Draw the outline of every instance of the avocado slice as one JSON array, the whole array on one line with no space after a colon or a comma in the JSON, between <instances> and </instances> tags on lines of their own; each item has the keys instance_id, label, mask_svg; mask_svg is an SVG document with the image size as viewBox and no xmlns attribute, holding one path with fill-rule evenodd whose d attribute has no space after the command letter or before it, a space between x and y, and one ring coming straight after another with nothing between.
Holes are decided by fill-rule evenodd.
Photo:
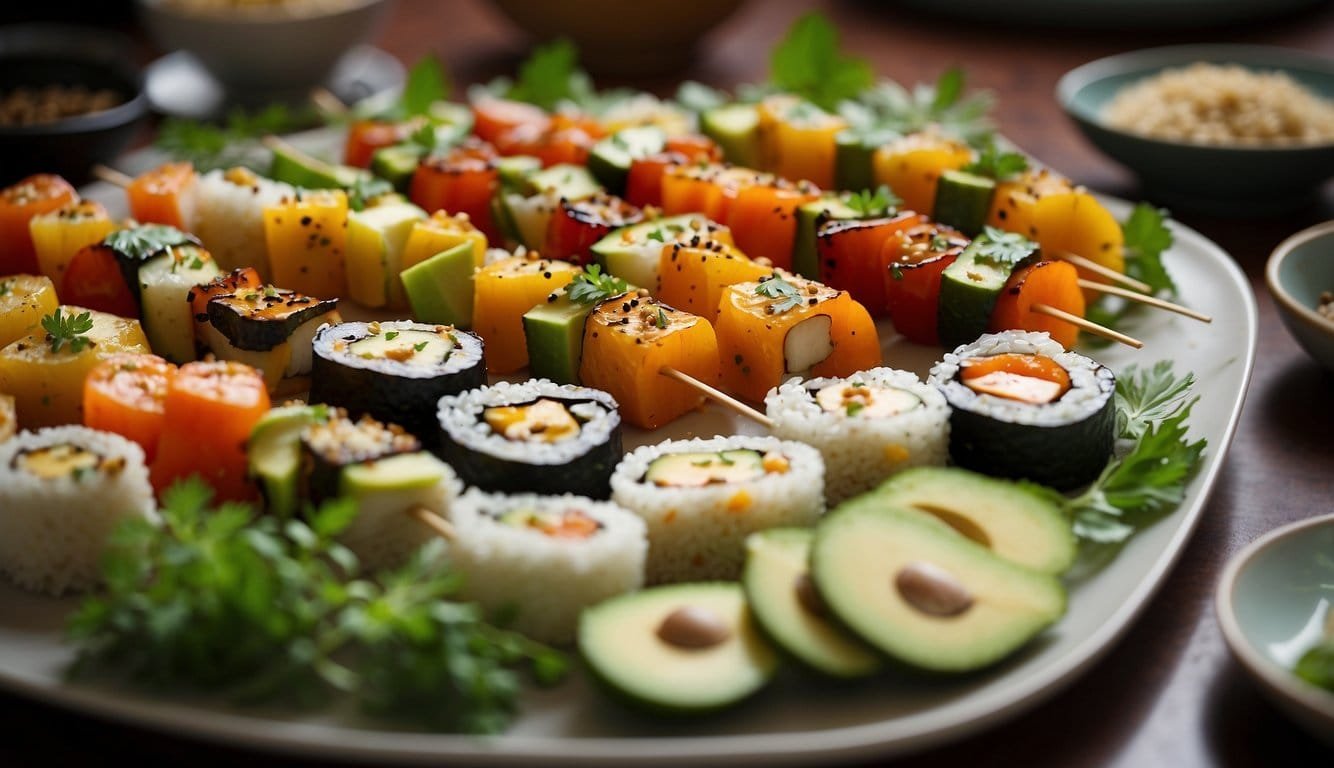
<instances>
[{"instance_id":1,"label":"avocado slice","mask_svg":"<svg viewBox=\"0 0 1334 768\"><path fill-rule=\"evenodd\" d=\"M398 144L377 149L372 154L370 168L373 174L386 180L399 192L406 192L410 186L412 178L419 165L423 153L420 147L410 144Z\"/></svg>"},{"instance_id":2,"label":"avocado slice","mask_svg":"<svg viewBox=\"0 0 1334 768\"><path fill-rule=\"evenodd\" d=\"M811 572L820 594L835 617L875 648L912 667L939 672L964 672L986 667L1011 654L1060 617L1065 612L1066 598L1062 584L1054 577L1006 561L929 514L912 509L887 506L872 493L844 503L819 525L811 551Z\"/></svg>"},{"instance_id":3,"label":"avocado slice","mask_svg":"<svg viewBox=\"0 0 1334 768\"><path fill-rule=\"evenodd\" d=\"M716 142L723 151L725 159L732 164L755 168L760 166L760 152L758 131L759 115L757 105L736 103L723 106L703 112L700 117L701 131Z\"/></svg>"},{"instance_id":4,"label":"avocado slice","mask_svg":"<svg viewBox=\"0 0 1334 768\"><path fill-rule=\"evenodd\" d=\"M323 405L287 405L274 408L264 414L253 428L247 446L248 474L257 481L264 499L266 512L280 518L290 518L300 511L301 431L311 424L328 421L328 408Z\"/></svg>"},{"instance_id":5,"label":"avocado slice","mask_svg":"<svg viewBox=\"0 0 1334 768\"><path fill-rule=\"evenodd\" d=\"M279 141L271 144L272 158L268 176L272 179L307 189L346 189L372 178L372 174L364 169L326 162L307 154L284 142Z\"/></svg>"},{"instance_id":6,"label":"avocado slice","mask_svg":"<svg viewBox=\"0 0 1334 768\"><path fill-rule=\"evenodd\" d=\"M466 135L471 132L474 125L474 115L472 109L466 104L444 101L435 101L430 104L427 111L427 117L432 123L454 127Z\"/></svg>"},{"instance_id":7,"label":"avocado slice","mask_svg":"<svg viewBox=\"0 0 1334 768\"><path fill-rule=\"evenodd\" d=\"M835 138L835 184L838 189L858 191L865 189L873 189L877 186L874 171L874 153L884 142L855 131L846 130L839 133Z\"/></svg>"},{"instance_id":8,"label":"avocado slice","mask_svg":"<svg viewBox=\"0 0 1334 768\"><path fill-rule=\"evenodd\" d=\"M590 150L587 166L594 178L614 194L623 194L631 164L635 160L662 151L666 142L666 133L657 126L647 125L622 129L596 143Z\"/></svg>"},{"instance_id":9,"label":"avocado slice","mask_svg":"<svg viewBox=\"0 0 1334 768\"><path fill-rule=\"evenodd\" d=\"M984 546L1001 558L1043 573L1060 574L1070 567L1077 555L1077 543L1070 523L1054 501L1027 486L958 468L920 467L899 473L871 492L885 506L913 508L937 517L968 538Z\"/></svg>"},{"instance_id":10,"label":"avocado slice","mask_svg":"<svg viewBox=\"0 0 1334 768\"><path fill-rule=\"evenodd\" d=\"M540 158L523 155L515 155L499 158L496 162L496 167L502 190L523 192L529 189L528 184L528 178L543 168Z\"/></svg>"},{"instance_id":11,"label":"avocado slice","mask_svg":"<svg viewBox=\"0 0 1334 768\"><path fill-rule=\"evenodd\" d=\"M644 222L612 231L591 247L594 257L605 272L621 278L634 285L656 290L663 246L673 242L682 234L692 229L692 222L703 221L703 217L698 214L685 214Z\"/></svg>"},{"instance_id":12,"label":"avocado slice","mask_svg":"<svg viewBox=\"0 0 1334 768\"><path fill-rule=\"evenodd\" d=\"M938 222L952 226L971 237L981 232L986 222L997 185L994 179L958 170L952 170L942 173L938 183L936 197L932 216Z\"/></svg>"},{"instance_id":13,"label":"avocado slice","mask_svg":"<svg viewBox=\"0 0 1334 768\"><path fill-rule=\"evenodd\" d=\"M1016 265L994 261L982 255L983 238L978 238L968 245L955 261L942 271L938 310L938 331L942 346L950 348L973 341L986 331L995 303Z\"/></svg>"},{"instance_id":14,"label":"avocado slice","mask_svg":"<svg viewBox=\"0 0 1334 768\"><path fill-rule=\"evenodd\" d=\"M744 482L762 477L765 473L762 456L759 451L748 449L735 449L718 452L686 452L666 454L652 461L645 474L644 480L662 487L698 487L717 483Z\"/></svg>"},{"instance_id":15,"label":"avocado slice","mask_svg":"<svg viewBox=\"0 0 1334 768\"><path fill-rule=\"evenodd\" d=\"M427 216L421 208L392 196L364 210L349 212L346 239L346 262L348 298L365 307L376 308L388 305L401 306L407 302L399 276L403 250L413 225Z\"/></svg>"},{"instance_id":16,"label":"avocado slice","mask_svg":"<svg viewBox=\"0 0 1334 768\"><path fill-rule=\"evenodd\" d=\"M556 164L528 175L525 179L526 188L525 192L530 195L547 193L558 199L579 200L591 197L604 190L586 167L572 164Z\"/></svg>"},{"instance_id":17,"label":"avocado slice","mask_svg":"<svg viewBox=\"0 0 1334 768\"><path fill-rule=\"evenodd\" d=\"M445 324L465 329L471 328L473 309L473 277L475 270L472 243L464 242L424 260L404 270L400 274L404 290L413 315L419 322Z\"/></svg>"},{"instance_id":18,"label":"avocado slice","mask_svg":"<svg viewBox=\"0 0 1334 768\"><path fill-rule=\"evenodd\" d=\"M777 528L751 534L746 541L747 558L742 583L753 614L764 631L778 646L809 666L828 675L843 678L864 677L878 672L883 666L882 658L858 639L830 620L827 609L816 591L808 570L808 556L814 533L811 529Z\"/></svg>"},{"instance_id":19,"label":"avocado slice","mask_svg":"<svg viewBox=\"0 0 1334 768\"><path fill-rule=\"evenodd\" d=\"M356 498L378 493L425 488L433 486L447 476L448 466L426 450L399 454L376 460L349 465L343 468L339 484L339 494Z\"/></svg>"},{"instance_id":20,"label":"avocado slice","mask_svg":"<svg viewBox=\"0 0 1334 768\"><path fill-rule=\"evenodd\" d=\"M817 247L817 235L819 227L825 222L835 220L853 220L862 218L862 214L845 203L841 197L829 197L801 205L796 210L796 233L794 241L793 270L803 276L813 280L820 280L819 257Z\"/></svg>"},{"instance_id":21,"label":"avocado slice","mask_svg":"<svg viewBox=\"0 0 1334 768\"><path fill-rule=\"evenodd\" d=\"M561 384L577 384L582 351L585 320L595 305L571 301L564 288L553 294L554 299L534 307L523 315L522 322L530 356L529 365L531 375L536 378L546 378Z\"/></svg>"},{"instance_id":22,"label":"avocado slice","mask_svg":"<svg viewBox=\"0 0 1334 768\"><path fill-rule=\"evenodd\" d=\"M636 704L658 712L684 714L703 713L727 707L760 690L771 678L779 662L775 652L756 627L740 586L734 583L701 583L664 586L618 596L584 611L579 620L578 649L599 681Z\"/></svg>"}]
</instances>

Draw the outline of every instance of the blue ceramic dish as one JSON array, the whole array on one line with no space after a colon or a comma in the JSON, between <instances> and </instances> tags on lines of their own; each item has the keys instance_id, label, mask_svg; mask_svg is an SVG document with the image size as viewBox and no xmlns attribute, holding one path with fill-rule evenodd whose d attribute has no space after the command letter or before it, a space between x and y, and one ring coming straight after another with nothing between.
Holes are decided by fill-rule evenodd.
<instances>
[{"instance_id":1,"label":"blue ceramic dish","mask_svg":"<svg viewBox=\"0 0 1334 768\"><path fill-rule=\"evenodd\" d=\"M1065 111L1094 145L1138 174L1151 198L1176 207L1233 215L1266 214L1290 209L1303 203L1321 184L1334 175L1334 143L1281 146L1217 146L1160 140L1109 127L1103 119L1103 109L1119 90L1166 68L1183 67L1193 63L1236 64L1259 71L1283 71L1299 84L1328 100L1334 100L1334 59L1283 48L1235 45L1193 45L1140 50L1096 60L1068 72L1058 83L1056 96Z\"/></svg>"},{"instance_id":2,"label":"blue ceramic dish","mask_svg":"<svg viewBox=\"0 0 1334 768\"><path fill-rule=\"evenodd\" d=\"M1266 282L1280 312L1280 317L1291 334L1306 351L1329 370L1334 371L1334 321L1320 316L1316 310L1321 292L1334 292L1334 220L1304 230L1288 238L1273 251L1266 268Z\"/></svg>"}]
</instances>

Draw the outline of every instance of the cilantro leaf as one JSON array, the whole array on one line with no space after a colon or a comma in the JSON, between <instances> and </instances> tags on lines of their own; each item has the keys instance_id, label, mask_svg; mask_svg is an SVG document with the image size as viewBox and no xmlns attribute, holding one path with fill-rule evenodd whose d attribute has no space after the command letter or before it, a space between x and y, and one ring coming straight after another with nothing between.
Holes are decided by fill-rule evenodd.
<instances>
[{"instance_id":1,"label":"cilantro leaf","mask_svg":"<svg viewBox=\"0 0 1334 768\"><path fill-rule=\"evenodd\" d=\"M844 100L854 99L874 82L873 70L866 60L840 54L838 31L826 17L816 11L800 16L791 26L784 39L777 44L770 55L770 82L776 89L798 95L825 109L833 110Z\"/></svg>"},{"instance_id":2,"label":"cilantro leaf","mask_svg":"<svg viewBox=\"0 0 1334 768\"><path fill-rule=\"evenodd\" d=\"M983 234L974 240L977 247L977 256L998 266L1014 266L1037 251L1038 244L1018 233L1007 232L991 226L985 226Z\"/></svg>"},{"instance_id":3,"label":"cilantro leaf","mask_svg":"<svg viewBox=\"0 0 1334 768\"><path fill-rule=\"evenodd\" d=\"M449 76L441 62L434 55L428 54L417 61L409 72L401 96L393 109L394 119L400 120L429 114L432 103L447 99L452 87Z\"/></svg>"},{"instance_id":4,"label":"cilantro leaf","mask_svg":"<svg viewBox=\"0 0 1334 768\"><path fill-rule=\"evenodd\" d=\"M884 137L934 130L947 137L980 147L994 136L994 126L989 117L995 99L988 93L982 92L964 96L966 81L963 71L957 68L945 71L934 85L920 84L910 90L891 80L884 80L866 89L855 100L847 100L838 106L838 113L844 117L857 135Z\"/></svg>"},{"instance_id":5,"label":"cilantro leaf","mask_svg":"<svg viewBox=\"0 0 1334 768\"><path fill-rule=\"evenodd\" d=\"M845 199L845 203L856 212L861 218L869 218L886 215L904 203L887 185L881 185L874 191L868 189L852 194Z\"/></svg>"},{"instance_id":6,"label":"cilantro leaf","mask_svg":"<svg viewBox=\"0 0 1334 768\"><path fill-rule=\"evenodd\" d=\"M378 177L364 176L358 176L351 186L346 189L349 208L355 211L362 211L373 201L377 198L393 192L395 188L387 181Z\"/></svg>"},{"instance_id":7,"label":"cilantro leaf","mask_svg":"<svg viewBox=\"0 0 1334 768\"><path fill-rule=\"evenodd\" d=\"M1150 285L1154 293L1165 291L1170 295L1176 295L1175 285L1162 263L1161 255L1173 245L1174 239L1171 231L1166 224L1170 216L1166 210L1157 208L1147 203L1141 202L1135 206L1128 218L1122 224L1127 274Z\"/></svg>"},{"instance_id":8,"label":"cilantro leaf","mask_svg":"<svg viewBox=\"0 0 1334 768\"><path fill-rule=\"evenodd\" d=\"M1188 441L1186 423L1197 399L1186 400L1194 376L1188 374L1179 381L1171 377L1170 362L1157 364L1147 372L1131 367L1117 383L1118 431L1120 438L1134 440L1134 446L1125 456L1111 459L1099 477L1079 496L1064 501L1064 508L1073 520L1076 535L1087 541L1103 544L1118 544L1128 538L1141 526L1176 507L1184 497L1186 483L1197 468L1207 443L1203 439L1193 442Z\"/></svg>"},{"instance_id":9,"label":"cilantro leaf","mask_svg":"<svg viewBox=\"0 0 1334 768\"><path fill-rule=\"evenodd\" d=\"M629 286L623 279L602 271L600 265L590 264L581 272L575 276L567 286L566 295L573 301L580 304L592 304L628 292Z\"/></svg>"},{"instance_id":10,"label":"cilantro leaf","mask_svg":"<svg viewBox=\"0 0 1334 768\"><path fill-rule=\"evenodd\" d=\"M167 225L151 224L115 231L105 237L101 243L134 262L142 262L172 247L187 245L200 245L200 241L194 236Z\"/></svg>"},{"instance_id":11,"label":"cilantro leaf","mask_svg":"<svg viewBox=\"0 0 1334 768\"><path fill-rule=\"evenodd\" d=\"M71 352L77 354L93 342L84 336L94 325L90 312L86 311L77 315L69 314L62 316L62 309L58 306L53 314L42 316L41 325L47 333L46 340L53 353L58 353L67 343Z\"/></svg>"},{"instance_id":12,"label":"cilantro leaf","mask_svg":"<svg viewBox=\"0 0 1334 768\"><path fill-rule=\"evenodd\" d=\"M1015 177L1028 169L1029 165L1027 157L1017 152L999 150L993 138L988 138L980 149L977 159L964 167L962 171L1002 181Z\"/></svg>"},{"instance_id":13,"label":"cilantro leaf","mask_svg":"<svg viewBox=\"0 0 1334 768\"><path fill-rule=\"evenodd\" d=\"M658 306L657 312L655 320L655 324L658 329L666 329L669 323L662 306Z\"/></svg>"},{"instance_id":14,"label":"cilantro leaf","mask_svg":"<svg viewBox=\"0 0 1334 768\"><path fill-rule=\"evenodd\" d=\"M963 92L965 84L965 76L962 69L956 67L947 70L941 74L936 83L931 108L934 113L941 113L953 106L957 103Z\"/></svg>"},{"instance_id":15,"label":"cilantro leaf","mask_svg":"<svg viewBox=\"0 0 1334 768\"><path fill-rule=\"evenodd\" d=\"M779 274L775 273L772 277L761 279L754 292L758 295L778 301L771 307L775 313L781 313L802 305L802 300L799 289L794 285L786 280Z\"/></svg>"},{"instance_id":16,"label":"cilantro leaf","mask_svg":"<svg viewBox=\"0 0 1334 768\"><path fill-rule=\"evenodd\" d=\"M559 39L547 44L536 47L531 55L520 66L517 79L504 94L506 98L527 102L549 111L555 110L562 102L581 103L592 95L591 81L586 73L577 66L577 47L567 39Z\"/></svg>"}]
</instances>

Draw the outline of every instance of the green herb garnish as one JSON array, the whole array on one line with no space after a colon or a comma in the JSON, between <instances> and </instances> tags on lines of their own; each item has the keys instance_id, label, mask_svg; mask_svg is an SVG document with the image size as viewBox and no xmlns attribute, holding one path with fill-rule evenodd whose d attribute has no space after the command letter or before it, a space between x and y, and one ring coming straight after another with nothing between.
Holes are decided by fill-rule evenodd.
<instances>
[{"instance_id":1,"label":"green herb garnish","mask_svg":"<svg viewBox=\"0 0 1334 768\"><path fill-rule=\"evenodd\" d=\"M655 229L647 234L646 239L649 240L654 240L661 243L665 243L665 239L661 229Z\"/></svg>"},{"instance_id":2,"label":"green herb garnish","mask_svg":"<svg viewBox=\"0 0 1334 768\"><path fill-rule=\"evenodd\" d=\"M47 333L46 340L53 353L58 353L67 345L72 353L77 354L93 342L84 335L95 326L90 312L86 311L77 315L69 314L62 315L62 308L57 307L54 313L43 317L40 324Z\"/></svg>"},{"instance_id":3,"label":"green herb garnish","mask_svg":"<svg viewBox=\"0 0 1334 768\"><path fill-rule=\"evenodd\" d=\"M987 137L980 150L977 159L964 167L963 171L999 181L1003 181L1015 177L1028 169L1029 165L1027 157L1019 152L1003 151L998 148L993 137Z\"/></svg>"},{"instance_id":4,"label":"green herb garnish","mask_svg":"<svg viewBox=\"0 0 1334 768\"><path fill-rule=\"evenodd\" d=\"M847 417L853 417L867 406L862 403L853 401L847 404L845 409Z\"/></svg>"},{"instance_id":5,"label":"green herb garnish","mask_svg":"<svg viewBox=\"0 0 1334 768\"><path fill-rule=\"evenodd\" d=\"M197 238L176 228L164 225L152 224L112 232L103 239L102 244L135 262L141 262L175 246L192 245L200 245Z\"/></svg>"},{"instance_id":6,"label":"green herb garnish","mask_svg":"<svg viewBox=\"0 0 1334 768\"><path fill-rule=\"evenodd\" d=\"M903 201L886 185L880 185L876 190L863 190L847 197L845 201L846 205L853 210L862 218L869 218L887 215L901 205Z\"/></svg>"},{"instance_id":7,"label":"green herb garnish","mask_svg":"<svg viewBox=\"0 0 1334 768\"><path fill-rule=\"evenodd\" d=\"M1135 206L1128 218L1121 224L1124 241L1125 274L1148 284L1154 294L1176 295L1176 288L1162 261L1162 254L1172 246L1174 239L1168 224L1169 218L1167 211L1142 202ZM1089 320L1108 327L1115 327L1129 313L1142 306L1138 303L1122 301L1110 296L1104 296L1087 308L1086 316ZM1097 338L1089 340L1093 345L1111 343Z\"/></svg>"},{"instance_id":8,"label":"green herb garnish","mask_svg":"<svg viewBox=\"0 0 1334 768\"><path fill-rule=\"evenodd\" d=\"M878 144L895 135L905 135L930 129L939 131L942 135L976 146L983 146L994 134L994 126L987 116L995 102L990 94L983 92L965 97L965 76L963 70L955 68L943 72L934 85L919 84L910 91L896 82L884 80L862 92L856 100L850 99L839 105L838 111L849 123L856 135L867 137L869 143Z\"/></svg>"},{"instance_id":9,"label":"green herb garnish","mask_svg":"<svg viewBox=\"0 0 1334 768\"><path fill-rule=\"evenodd\" d=\"M983 234L973 242L978 246L977 256L998 266L1014 266L1038 250L1038 244L1020 234L1008 232L991 226L985 226Z\"/></svg>"},{"instance_id":10,"label":"green herb garnish","mask_svg":"<svg viewBox=\"0 0 1334 768\"><path fill-rule=\"evenodd\" d=\"M656 328L665 329L668 327L668 320L662 307L658 306L655 321Z\"/></svg>"},{"instance_id":11,"label":"green herb garnish","mask_svg":"<svg viewBox=\"0 0 1334 768\"><path fill-rule=\"evenodd\" d=\"M409 72L401 95L396 103L380 115L381 119L400 121L413 117L428 115L433 103L447 99L452 89L450 78L443 65L434 55L428 54L417 61Z\"/></svg>"},{"instance_id":12,"label":"green herb garnish","mask_svg":"<svg viewBox=\"0 0 1334 768\"><path fill-rule=\"evenodd\" d=\"M603 273L601 266L596 264L590 264L568 284L566 294L573 301L580 304L592 304L628 292L629 285L622 279L610 274Z\"/></svg>"},{"instance_id":13,"label":"green herb garnish","mask_svg":"<svg viewBox=\"0 0 1334 768\"><path fill-rule=\"evenodd\" d=\"M393 185L383 179L367 176L360 176L346 190L349 208L354 211L362 211L375 199L394 191Z\"/></svg>"},{"instance_id":14,"label":"green herb garnish","mask_svg":"<svg viewBox=\"0 0 1334 768\"><path fill-rule=\"evenodd\" d=\"M903 280L903 271L900 265L896 263L890 265L889 269L892 279L898 281Z\"/></svg>"},{"instance_id":15,"label":"green herb garnish","mask_svg":"<svg viewBox=\"0 0 1334 768\"><path fill-rule=\"evenodd\" d=\"M423 341L413 345L414 351L419 352L423 351L425 349L429 342Z\"/></svg>"},{"instance_id":16,"label":"green herb garnish","mask_svg":"<svg viewBox=\"0 0 1334 768\"><path fill-rule=\"evenodd\" d=\"M1129 454L1111 459L1099 477L1079 496L1063 500L1065 510L1073 518L1075 534L1088 541L1105 544L1117 544L1128 538L1141 526L1176 507L1184 497L1186 483L1196 470L1206 445L1205 439L1189 442L1186 423L1196 399L1186 399L1194 377L1189 374L1179 380L1172 377L1170 361L1165 361L1144 372L1131 365L1117 380L1118 433L1120 438L1135 441Z\"/></svg>"},{"instance_id":17,"label":"green herb garnish","mask_svg":"<svg viewBox=\"0 0 1334 768\"><path fill-rule=\"evenodd\" d=\"M0 297L8 295L11 291L15 280L5 280L0 282Z\"/></svg>"},{"instance_id":18,"label":"green herb garnish","mask_svg":"<svg viewBox=\"0 0 1334 768\"><path fill-rule=\"evenodd\" d=\"M592 94L591 82L588 76L577 64L578 55L576 46L568 40L560 39L550 43L536 47L531 55L520 65L517 80L502 94L507 98L530 103L549 111L555 110L562 102L580 104Z\"/></svg>"},{"instance_id":19,"label":"green herb garnish","mask_svg":"<svg viewBox=\"0 0 1334 768\"><path fill-rule=\"evenodd\" d=\"M769 278L761 281L755 289L755 294L779 301L772 306L774 313L781 313L801 305L802 301L799 289L794 285L784 279L781 275L776 274Z\"/></svg>"},{"instance_id":20,"label":"green herb garnish","mask_svg":"<svg viewBox=\"0 0 1334 768\"><path fill-rule=\"evenodd\" d=\"M256 112L233 110L222 125L181 118L167 118L161 125L155 145L176 160L188 161L200 172L243 165L257 172L266 172L268 165L267 154L257 140L261 137L291 132L317 123L312 109L294 109L282 104L273 104Z\"/></svg>"},{"instance_id":21,"label":"green herb garnish","mask_svg":"<svg viewBox=\"0 0 1334 768\"><path fill-rule=\"evenodd\" d=\"M406 566L373 579L362 577L356 557L334 539L357 515L357 504L344 500L327 503L300 520L258 515L249 505L230 503L211 509L209 487L196 478L176 484L164 493L160 522L137 520L121 525L110 541L104 565L105 591L84 601L68 626L79 653L71 672L75 677L114 674L149 687L174 686L190 690L220 691L247 702L285 700L316 705L343 691L373 714L409 719L431 728L490 734L503 728L514 713L521 683L517 666L527 666L540 684L555 682L566 672L562 656L521 636L484 623L475 605L452 602L461 581L446 566L440 541L430 543Z\"/></svg>"},{"instance_id":22,"label":"green herb garnish","mask_svg":"<svg viewBox=\"0 0 1334 768\"><path fill-rule=\"evenodd\" d=\"M401 332L393 331L389 331L384 334L384 336L387 341L391 341L399 336Z\"/></svg>"},{"instance_id":23,"label":"green herb garnish","mask_svg":"<svg viewBox=\"0 0 1334 768\"><path fill-rule=\"evenodd\" d=\"M770 82L777 90L797 95L824 109L833 110L844 100L854 99L874 82L873 70L867 60L842 54L839 49L839 35L835 26L822 14L814 12L801 16L792 24L784 38L775 46L770 56Z\"/></svg>"},{"instance_id":24,"label":"green herb garnish","mask_svg":"<svg viewBox=\"0 0 1334 768\"><path fill-rule=\"evenodd\" d=\"M929 248L933 251L943 251L949 248L950 244L948 238L943 235L935 234L929 239Z\"/></svg>"}]
</instances>

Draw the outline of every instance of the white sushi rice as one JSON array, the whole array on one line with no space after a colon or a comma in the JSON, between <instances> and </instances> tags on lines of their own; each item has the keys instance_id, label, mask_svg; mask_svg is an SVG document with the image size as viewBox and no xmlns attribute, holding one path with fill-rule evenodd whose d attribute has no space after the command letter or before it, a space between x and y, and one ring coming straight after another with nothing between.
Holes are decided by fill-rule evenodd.
<instances>
[{"instance_id":1,"label":"white sushi rice","mask_svg":"<svg viewBox=\"0 0 1334 768\"><path fill-rule=\"evenodd\" d=\"M0 570L17 584L30 590L55 595L92 588L101 582L100 562L108 537L121 522L134 518L156 519L155 504L141 447L121 436L78 426L63 426L22 433L0 445ZM103 458L99 465L86 471L52 478L42 478L23 469L21 456L39 449L66 444L76 446Z\"/></svg>"},{"instance_id":2,"label":"white sushi rice","mask_svg":"<svg viewBox=\"0 0 1334 768\"><path fill-rule=\"evenodd\" d=\"M770 391L765 398L766 413L773 420L772 435L805 443L820 451L825 463L825 498L831 507L850 497L866 492L894 474L914 466L944 466L948 459L950 410L943 395L934 388L921 382L914 373L881 367L855 373L843 378L793 379ZM815 392L840 383L857 384L901 390L917 397L919 405L888 417L868 417L864 414L849 415L843 410L827 411L816 401Z\"/></svg>"},{"instance_id":3,"label":"white sushi rice","mask_svg":"<svg viewBox=\"0 0 1334 768\"><path fill-rule=\"evenodd\" d=\"M611 477L612 500L640 516L648 526L649 548L646 578L648 584L720 579L735 580L740 576L745 557L744 540L750 533L776 527L813 525L824 512L824 463L818 450L804 444L771 437L739 436L706 439L670 440L636 449L625 457ZM754 480L689 487L661 487L644 479L652 462L663 455L681 453L710 453L744 449L782 454L790 463L787 472L769 472Z\"/></svg>"},{"instance_id":4,"label":"white sushi rice","mask_svg":"<svg viewBox=\"0 0 1334 768\"><path fill-rule=\"evenodd\" d=\"M647 548L645 525L639 518L615 504L572 495L553 496L489 494L472 489L455 504L450 518L457 534L449 549L453 566L464 578L461 595L480 604L489 615L513 612L512 628L543 642L565 644L574 642L579 614L587 607L642 586ZM501 517L514 510L563 512L577 509L601 524L597 531L585 539L552 537L533 527L503 523Z\"/></svg>"},{"instance_id":5,"label":"white sushi rice","mask_svg":"<svg viewBox=\"0 0 1334 768\"><path fill-rule=\"evenodd\" d=\"M440 479L433 484L412 488L378 490L353 497L358 505L357 514L338 540L356 555L364 571L371 572L398 567L408 561L424 544L437 536L434 531L408 513L413 507L422 507L447 519L452 515L454 505L463 491L463 484L450 466L432 457L428 457L439 467Z\"/></svg>"},{"instance_id":6,"label":"white sushi rice","mask_svg":"<svg viewBox=\"0 0 1334 768\"><path fill-rule=\"evenodd\" d=\"M257 177L253 185L241 185L227 179L223 171L215 170L201 176L196 187L195 202L195 232L223 271L249 266L254 267L265 281L271 280L263 214L264 208L280 203L283 198L295 195L295 189L287 184Z\"/></svg>"},{"instance_id":7,"label":"white sushi rice","mask_svg":"<svg viewBox=\"0 0 1334 768\"><path fill-rule=\"evenodd\" d=\"M440 398L438 416L441 426L453 441L486 455L507 461L549 466L565 465L606 444L621 422L615 400L603 391L571 385L561 385L546 379L534 379L519 383L500 382ZM531 403L545 397L566 403L582 400L568 405L568 409L580 422L579 438L548 443L539 441L513 440L493 430L483 417L487 408Z\"/></svg>"},{"instance_id":8,"label":"white sushi rice","mask_svg":"<svg viewBox=\"0 0 1334 768\"><path fill-rule=\"evenodd\" d=\"M1068 424L1097 411L1114 392L1115 382L1111 370L1080 354L1068 351L1044 332L1007 331L985 335L948 353L931 369L928 382L940 390L953 407L985 414L1007 423L1037 426L1059 426ZM1048 357L1064 369L1070 377L1070 389L1056 401L1041 406L975 391L957 379L963 360L971 358L992 356L1006 353L1033 354Z\"/></svg>"}]
</instances>

